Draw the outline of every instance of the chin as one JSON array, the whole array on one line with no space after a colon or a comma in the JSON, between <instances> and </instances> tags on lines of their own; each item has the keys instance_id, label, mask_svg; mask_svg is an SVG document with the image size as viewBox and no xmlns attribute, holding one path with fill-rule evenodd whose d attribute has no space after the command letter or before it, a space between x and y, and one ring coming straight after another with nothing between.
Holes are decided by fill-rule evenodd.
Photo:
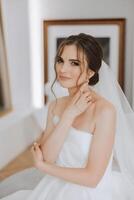
<instances>
[{"instance_id":1,"label":"chin","mask_svg":"<svg viewBox=\"0 0 134 200\"><path fill-rule=\"evenodd\" d=\"M66 83L61 81L59 81L59 83L61 86L61 87L69 89L69 88L73 88L77 86L75 85L70 83Z\"/></svg>"}]
</instances>

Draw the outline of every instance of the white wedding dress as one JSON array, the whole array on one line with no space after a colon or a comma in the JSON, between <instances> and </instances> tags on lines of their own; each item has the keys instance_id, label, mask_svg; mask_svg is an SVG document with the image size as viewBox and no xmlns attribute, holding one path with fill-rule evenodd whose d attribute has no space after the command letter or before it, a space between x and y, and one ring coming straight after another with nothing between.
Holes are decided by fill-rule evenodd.
<instances>
[{"instance_id":1,"label":"white wedding dress","mask_svg":"<svg viewBox=\"0 0 134 200\"><path fill-rule=\"evenodd\" d=\"M98 187L92 188L72 183L56 177L45 174L41 180L33 190L20 190L1 199L2 200L75 200L73 199L82 200L126 200L128 199L125 195L122 183L120 172L112 170L113 152L112 154L109 163L103 177L97 186ZM79 168L84 167L87 161L90 149L90 145L92 140L93 135L91 133L87 132L71 127L69 131L68 135L65 141L56 163L60 166ZM59 119L56 115L53 117L54 123L57 123Z\"/></svg>"}]
</instances>

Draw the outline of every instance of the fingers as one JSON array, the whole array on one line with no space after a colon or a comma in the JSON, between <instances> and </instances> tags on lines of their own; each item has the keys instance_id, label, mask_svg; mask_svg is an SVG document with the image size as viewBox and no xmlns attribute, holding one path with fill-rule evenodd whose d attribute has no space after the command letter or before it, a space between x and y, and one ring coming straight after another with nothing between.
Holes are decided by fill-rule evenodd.
<instances>
[{"instance_id":1,"label":"fingers","mask_svg":"<svg viewBox=\"0 0 134 200\"><path fill-rule=\"evenodd\" d=\"M31 151L34 151L40 148L40 145L36 142L34 142L31 148Z\"/></svg>"},{"instance_id":2,"label":"fingers","mask_svg":"<svg viewBox=\"0 0 134 200\"><path fill-rule=\"evenodd\" d=\"M89 82L87 82L83 83L80 87L80 89L79 89L82 93L85 92L89 90L88 83Z\"/></svg>"},{"instance_id":3,"label":"fingers","mask_svg":"<svg viewBox=\"0 0 134 200\"><path fill-rule=\"evenodd\" d=\"M81 95L81 93L78 89L78 91L74 96L72 100L72 104L75 104L77 102Z\"/></svg>"},{"instance_id":4,"label":"fingers","mask_svg":"<svg viewBox=\"0 0 134 200\"><path fill-rule=\"evenodd\" d=\"M83 93L83 97L87 103L89 102L93 103L94 102L94 98L91 93L86 92L88 93L84 94Z\"/></svg>"},{"instance_id":5,"label":"fingers","mask_svg":"<svg viewBox=\"0 0 134 200\"><path fill-rule=\"evenodd\" d=\"M36 142L35 143L34 141L33 146L38 147L40 147L42 145Z\"/></svg>"},{"instance_id":6,"label":"fingers","mask_svg":"<svg viewBox=\"0 0 134 200\"><path fill-rule=\"evenodd\" d=\"M87 90L89 91L85 91L83 94L84 96L88 96L91 95L92 91L91 93L91 90Z\"/></svg>"},{"instance_id":7,"label":"fingers","mask_svg":"<svg viewBox=\"0 0 134 200\"><path fill-rule=\"evenodd\" d=\"M82 84L76 94L75 94L74 98L73 98L72 103L76 103L79 100L80 96L84 93L84 91L86 92L86 90L89 90L89 88L88 88L88 83L86 82ZM85 90L85 89L87 89Z\"/></svg>"},{"instance_id":8,"label":"fingers","mask_svg":"<svg viewBox=\"0 0 134 200\"><path fill-rule=\"evenodd\" d=\"M80 101L84 101L86 103L90 103L88 102L94 103L94 98L91 92L89 91L84 93L83 93L80 98Z\"/></svg>"},{"instance_id":9,"label":"fingers","mask_svg":"<svg viewBox=\"0 0 134 200\"><path fill-rule=\"evenodd\" d=\"M84 95L85 96L86 95L87 96L91 94L91 91L89 87L88 82L84 82L80 87L79 89L74 96L72 100L73 105L74 104L78 103L77 102L80 98L80 97Z\"/></svg>"},{"instance_id":10,"label":"fingers","mask_svg":"<svg viewBox=\"0 0 134 200\"><path fill-rule=\"evenodd\" d=\"M86 102L88 103L90 103L88 102L93 103L92 98L93 97L89 96L87 97L86 98Z\"/></svg>"},{"instance_id":11,"label":"fingers","mask_svg":"<svg viewBox=\"0 0 134 200\"><path fill-rule=\"evenodd\" d=\"M85 92L85 93L81 95L85 98L92 98L92 96L91 92Z\"/></svg>"},{"instance_id":12,"label":"fingers","mask_svg":"<svg viewBox=\"0 0 134 200\"><path fill-rule=\"evenodd\" d=\"M92 93L89 89L88 91L86 91L82 93L81 92L81 97L87 98L91 98L92 97Z\"/></svg>"}]
</instances>

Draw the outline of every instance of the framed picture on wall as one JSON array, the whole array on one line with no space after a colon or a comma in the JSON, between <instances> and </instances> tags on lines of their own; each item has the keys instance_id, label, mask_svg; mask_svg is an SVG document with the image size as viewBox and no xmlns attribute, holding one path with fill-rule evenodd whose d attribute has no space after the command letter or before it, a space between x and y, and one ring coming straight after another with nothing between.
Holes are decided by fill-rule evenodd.
<instances>
[{"instance_id":1,"label":"framed picture on wall","mask_svg":"<svg viewBox=\"0 0 134 200\"><path fill-rule=\"evenodd\" d=\"M0 117L2 117L8 113L12 111L11 97L10 90L9 79L8 70L7 61L6 50L5 41L4 32L2 16L2 12L1 3L0 4Z\"/></svg>"},{"instance_id":2,"label":"framed picture on wall","mask_svg":"<svg viewBox=\"0 0 134 200\"><path fill-rule=\"evenodd\" d=\"M91 35L95 37L102 47L104 58L103 58L106 63L110 66L115 74L118 81L123 90L124 90L124 59L125 51L124 53L125 41L125 19L121 18L122 19L84 19L50 20L46 20L43 22L44 42L44 70L45 74L44 81L45 79L45 84L53 81L55 77L54 66L54 60L58 46L62 40L63 40L67 37L72 34L86 33ZM45 101L47 101L47 97L45 97Z\"/></svg>"}]
</instances>

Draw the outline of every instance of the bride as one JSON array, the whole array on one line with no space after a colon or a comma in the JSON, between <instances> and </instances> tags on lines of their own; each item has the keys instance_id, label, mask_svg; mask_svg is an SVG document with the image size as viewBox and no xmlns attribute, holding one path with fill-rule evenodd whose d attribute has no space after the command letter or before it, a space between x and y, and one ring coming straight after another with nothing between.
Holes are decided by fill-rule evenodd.
<instances>
[{"instance_id":1,"label":"bride","mask_svg":"<svg viewBox=\"0 0 134 200\"><path fill-rule=\"evenodd\" d=\"M133 141L132 126L131 121L133 113L123 93L109 68L103 61L103 56L101 47L93 37L83 33L76 35L72 35L65 39L59 46L55 59L55 68L56 78L54 82L58 81L61 86L68 89L69 95L57 99L49 104L47 124L40 144L36 142L31 147L35 167L44 173L44 177L33 190L24 190L16 192L1 199L4 200L64 200L71 200L75 199L80 200L132 200L134 196L133 190L134 186L134 164L132 160ZM116 159L116 170L113 168Z\"/></svg>"}]
</instances>

